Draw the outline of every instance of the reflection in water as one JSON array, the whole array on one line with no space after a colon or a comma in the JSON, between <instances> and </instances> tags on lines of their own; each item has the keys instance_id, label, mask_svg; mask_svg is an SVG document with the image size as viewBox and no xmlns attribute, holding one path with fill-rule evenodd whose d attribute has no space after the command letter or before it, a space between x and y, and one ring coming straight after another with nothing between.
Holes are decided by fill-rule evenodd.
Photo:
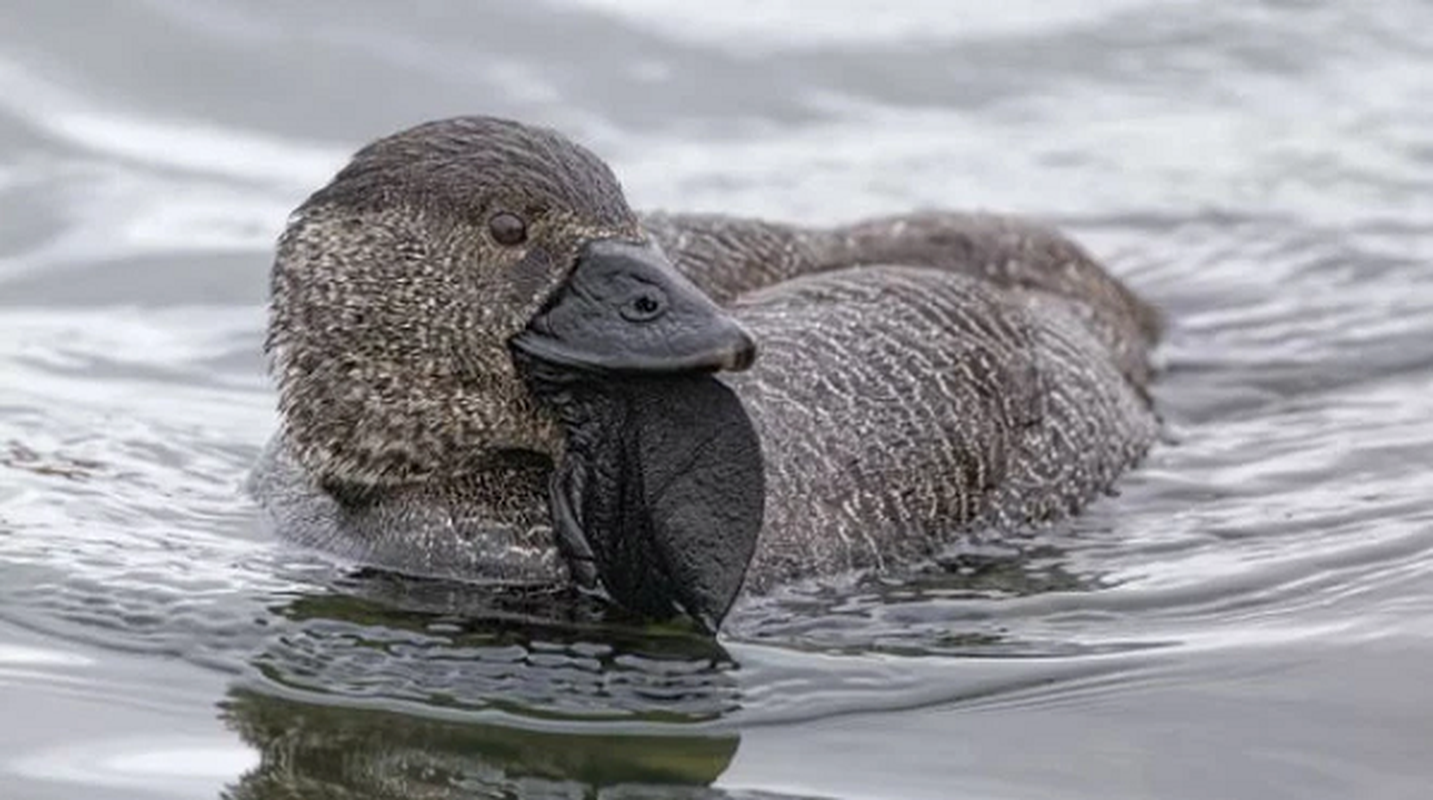
<instances>
[{"instance_id":1,"label":"reflection in water","mask_svg":"<svg viewBox=\"0 0 1433 800\"><path fill-rule=\"evenodd\" d=\"M493 724L441 721L392 712L297 702L250 690L236 688L222 705L226 722L262 754L261 765L245 775L224 795L231 800L276 800L280 798L420 798L493 797L590 797L595 789L623 784L668 784L658 796L681 796L678 786L704 787L726 770L739 745L736 734L685 736L625 735L541 732Z\"/></svg>"},{"instance_id":2,"label":"reflection in water","mask_svg":"<svg viewBox=\"0 0 1433 800\"><path fill-rule=\"evenodd\" d=\"M248 660L262 680L240 681L221 705L225 720L261 753L262 763L229 790L231 800L307 797L589 797L600 788L621 786L624 796L710 796L704 789L726 770L738 747L738 734L709 724L745 709L733 659L717 641L678 630L642 628L568 590L549 588L479 590L461 583L364 571L333 580L325 590L299 594L267 608L273 634ZM743 637L803 648L927 656L937 653L1058 653L1047 642L1011 642L1003 634L932 618L929 626L891 627L878 610L951 608L968 601L1096 588L1098 582L1065 572L1058 548L1008 545L953 550L943 563L908 581L867 581L856 587L811 587L808 592L751 604L735 618L747 620ZM879 632L920 631L924 641L902 636L883 642ZM665 787L647 795L641 786ZM697 787L685 795L672 787Z\"/></svg>"},{"instance_id":3,"label":"reflection in water","mask_svg":"<svg viewBox=\"0 0 1433 800\"><path fill-rule=\"evenodd\" d=\"M249 661L266 681L237 685L221 705L225 720L262 754L262 762L228 793L234 799L303 797L426 798L486 796L588 796L594 788L626 784L709 785L726 767L737 749L737 735L700 728L687 735L654 733L651 725L703 723L739 707L734 663L719 643L683 632L629 628L571 592L552 589L475 591L473 586L366 571L343 579L340 591L302 595L269 609L279 630ZM614 724L646 722L642 736ZM316 704L323 694L336 699L333 704Z\"/></svg>"},{"instance_id":4,"label":"reflection in water","mask_svg":"<svg viewBox=\"0 0 1433 800\"><path fill-rule=\"evenodd\" d=\"M635 628L567 589L495 590L439 580L415 579L368 571L346 578L336 591L303 595L268 610L286 623L249 661L267 679L288 688L350 697L381 698L449 708L503 711L537 718L691 723L715 719L739 706L739 693L731 673L737 666L716 641L675 630Z\"/></svg>"}]
</instances>

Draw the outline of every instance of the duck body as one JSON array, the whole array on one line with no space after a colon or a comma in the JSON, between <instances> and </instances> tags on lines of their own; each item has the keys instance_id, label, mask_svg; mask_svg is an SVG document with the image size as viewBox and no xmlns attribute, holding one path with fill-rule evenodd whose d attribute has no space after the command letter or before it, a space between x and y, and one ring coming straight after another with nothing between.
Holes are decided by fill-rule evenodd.
<instances>
[{"instance_id":1,"label":"duck body","mask_svg":"<svg viewBox=\"0 0 1433 800\"><path fill-rule=\"evenodd\" d=\"M925 213L815 231L706 216L653 217L649 221L680 268L719 297L760 343L762 353L750 370L722 376L746 405L762 442L767 482L766 520L746 582L758 592L792 578L866 568L882 570L928 557L960 531L983 527L1008 530L1065 518L1102 493L1145 453L1159 430L1145 388L1150 372L1147 357L1158 333L1158 316L1069 241L1041 225L988 215ZM721 266L786 263L772 272L749 268L705 277L709 253L721 253ZM765 241L771 253L744 256L741 241ZM760 225L765 236L738 231Z\"/></svg>"},{"instance_id":2,"label":"duck body","mask_svg":"<svg viewBox=\"0 0 1433 800\"><path fill-rule=\"evenodd\" d=\"M1143 456L1159 431L1147 391L1159 316L1066 237L1038 224L991 215L927 212L831 228L811 228L716 215L649 214L626 237L660 246L674 268L755 339L760 352L748 369L715 376L739 402L761 451L755 483L715 463L708 443L741 425L711 423L691 451L706 454L664 466L661 456L642 456L662 474L677 474L694 463L722 484L765 495L745 523L755 536L731 586L762 593L786 581L860 569L889 570L928 557L963 531L979 528L1013 529L1060 519L1080 510ZM482 455L449 474L375 483L318 476L287 426L271 441L250 484L284 537L397 571L494 581L559 582L575 579L572 554L555 532L549 491L574 440L548 447L475 442ZM720 531L703 529L695 541L725 562ZM667 439L703 426L700 412ZM738 441L720 458L743 459ZM693 403L718 402L695 390ZM544 418L540 401L524 413ZM632 408L660 407L644 399ZM644 420L641 410L620 418Z\"/></svg>"}]
</instances>

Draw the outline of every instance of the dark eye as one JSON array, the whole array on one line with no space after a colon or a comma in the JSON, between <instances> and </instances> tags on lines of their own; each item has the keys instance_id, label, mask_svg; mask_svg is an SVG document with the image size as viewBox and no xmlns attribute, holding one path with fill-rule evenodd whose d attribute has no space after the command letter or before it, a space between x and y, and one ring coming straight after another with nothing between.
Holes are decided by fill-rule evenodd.
<instances>
[{"instance_id":1,"label":"dark eye","mask_svg":"<svg viewBox=\"0 0 1433 800\"><path fill-rule=\"evenodd\" d=\"M489 230L494 240L501 245L510 247L522 244L527 239L527 226L523 219L515 214L508 212L500 212L493 215L489 220Z\"/></svg>"}]
</instances>

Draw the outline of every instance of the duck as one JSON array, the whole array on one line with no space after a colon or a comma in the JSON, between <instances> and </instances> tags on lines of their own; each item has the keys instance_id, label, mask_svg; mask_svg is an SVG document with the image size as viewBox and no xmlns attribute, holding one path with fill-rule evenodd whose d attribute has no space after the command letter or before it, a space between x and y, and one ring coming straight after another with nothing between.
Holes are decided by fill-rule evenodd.
<instances>
[{"instance_id":1,"label":"duck","mask_svg":"<svg viewBox=\"0 0 1433 800\"><path fill-rule=\"evenodd\" d=\"M1036 220L979 212L921 211L830 226L811 226L715 213L634 212L610 167L591 151L549 128L494 117L467 116L424 123L368 144L290 216L273 261L266 349L281 421L250 476L249 488L279 538L383 569L481 585L572 585L649 618L685 617L714 633L738 597L764 594L790 582L863 571L883 574L909 568L970 531L1033 528L1076 515L1144 457L1160 431L1150 392L1162 316L1070 238Z\"/></svg>"}]
</instances>

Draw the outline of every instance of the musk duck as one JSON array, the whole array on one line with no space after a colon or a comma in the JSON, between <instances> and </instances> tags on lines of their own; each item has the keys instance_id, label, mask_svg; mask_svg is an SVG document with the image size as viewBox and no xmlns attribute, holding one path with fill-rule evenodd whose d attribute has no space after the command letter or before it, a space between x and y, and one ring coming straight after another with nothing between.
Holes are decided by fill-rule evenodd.
<instances>
[{"instance_id":1,"label":"musk duck","mask_svg":"<svg viewBox=\"0 0 1433 800\"><path fill-rule=\"evenodd\" d=\"M251 489L281 537L386 569L494 584L577 584L647 617L686 615L713 633L739 593L763 593L783 582L853 570L888 571L930 556L964 531L1032 526L1074 514L1144 456L1159 428L1147 391L1160 316L1070 240L1040 223L996 215L928 211L824 228L720 215L635 213L606 163L555 131L497 118L465 117L426 123L369 144L294 213L277 246L267 343L283 421L251 478Z\"/></svg>"}]
</instances>

